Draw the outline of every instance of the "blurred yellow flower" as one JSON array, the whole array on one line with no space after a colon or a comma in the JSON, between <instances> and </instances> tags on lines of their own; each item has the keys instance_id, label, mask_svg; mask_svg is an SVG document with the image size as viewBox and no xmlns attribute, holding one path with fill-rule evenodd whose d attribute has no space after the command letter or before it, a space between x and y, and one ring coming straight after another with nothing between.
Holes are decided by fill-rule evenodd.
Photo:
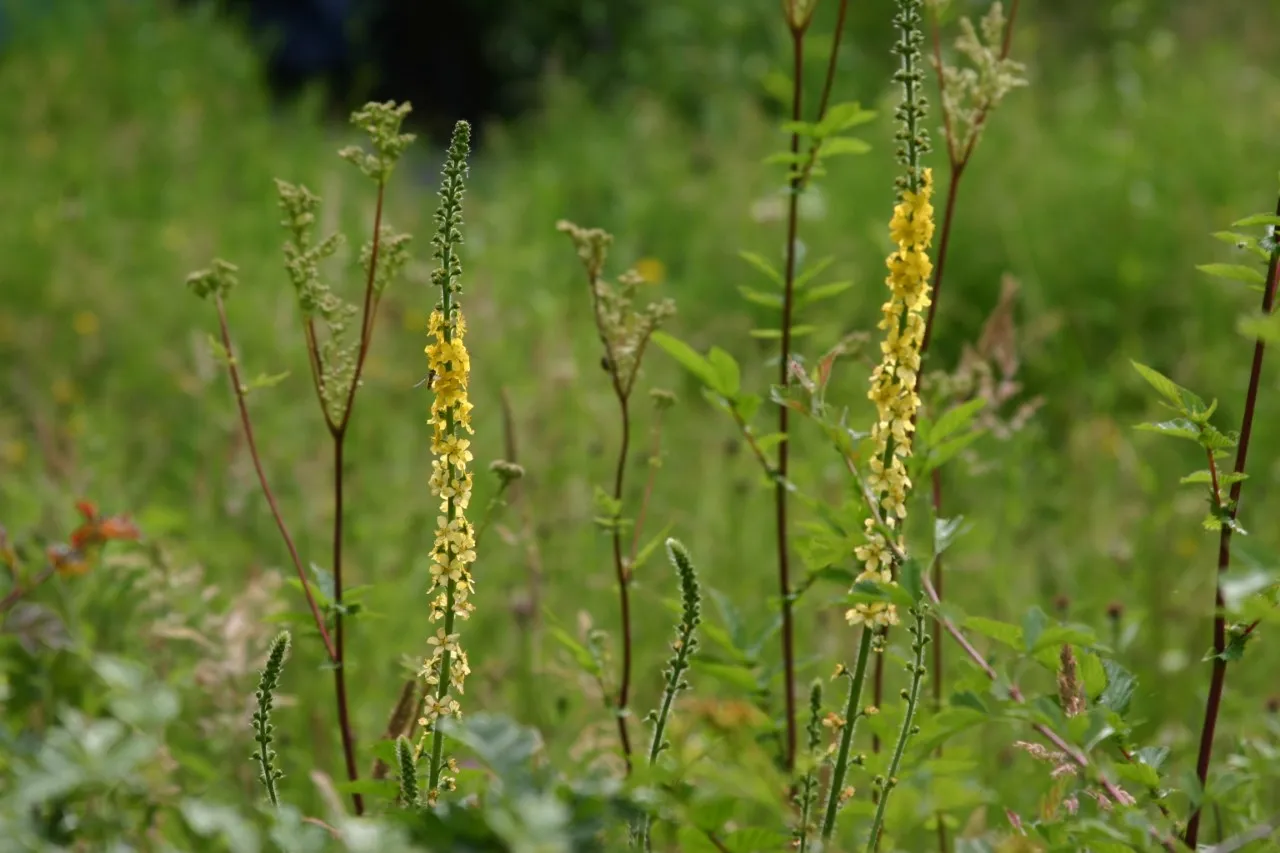
<instances>
[{"instance_id":1,"label":"blurred yellow flower","mask_svg":"<svg viewBox=\"0 0 1280 853\"><path fill-rule=\"evenodd\" d=\"M65 377L60 377L55 379L51 386L50 391L54 401L60 405L67 405L73 402L77 396L77 390L73 382Z\"/></svg>"},{"instance_id":2,"label":"blurred yellow flower","mask_svg":"<svg viewBox=\"0 0 1280 853\"><path fill-rule=\"evenodd\" d=\"M78 312L74 315L72 323L74 331L79 335L83 337L89 337L97 334L100 327L99 319L96 314L91 311L83 310Z\"/></svg>"},{"instance_id":3,"label":"blurred yellow flower","mask_svg":"<svg viewBox=\"0 0 1280 853\"><path fill-rule=\"evenodd\" d=\"M0 445L0 460L3 460L5 464L11 467L16 467L24 462L27 457L27 447L25 443L18 439L11 439Z\"/></svg>"},{"instance_id":4,"label":"blurred yellow flower","mask_svg":"<svg viewBox=\"0 0 1280 853\"><path fill-rule=\"evenodd\" d=\"M634 267L636 273L648 284L661 284L666 278L666 268L662 261L651 257L646 257L638 261Z\"/></svg>"}]
</instances>

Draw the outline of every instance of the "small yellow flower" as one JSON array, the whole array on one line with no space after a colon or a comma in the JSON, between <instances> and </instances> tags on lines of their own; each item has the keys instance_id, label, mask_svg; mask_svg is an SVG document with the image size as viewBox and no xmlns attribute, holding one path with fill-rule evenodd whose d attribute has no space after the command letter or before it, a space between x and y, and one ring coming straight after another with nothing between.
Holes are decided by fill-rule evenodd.
<instances>
[{"instance_id":1,"label":"small yellow flower","mask_svg":"<svg viewBox=\"0 0 1280 853\"><path fill-rule=\"evenodd\" d=\"M80 337L89 337L97 334L100 324L97 315L90 311L84 310L76 313L73 318L72 323L73 329Z\"/></svg>"},{"instance_id":2,"label":"small yellow flower","mask_svg":"<svg viewBox=\"0 0 1280 853\"><path fill-rule=\"evenodd\" d=\"M666 270L665 266L661 260L650 257L639 260L635 265L635 270L644 281L650 284L660 284L665 280L666 274Z\"/></svg>"},{"instance_id":3,"label":"small yellow flower","mask_svg":"<svg viewBox=\"0 0 1280 853\"><path fill-rule=\"evenodd\" d=\"M904 191L890 221L890 236L896 246L885 261L889 273L885 281L891 297L883 306L879 327L886 333L881 344L882 359L871 374L867 397L878 409L871 436L876 445L866 483L885 512L885 523L897 529L907 515L907 498L913 485L902 460L912 454L914 423L920 404L917 388L921 361L920 352L926 325L923 312L931 305L929 279L933 267L927 251L934 232L932 171L925 169L917 189ZM864 567L857 579L891 583L893 552L872 521L868 521L865 544L855 548L855 555ZM897 608L885 602L854 605L845 614L849 623L881 627L898 624Z\"/></svg>"}]
</instances>

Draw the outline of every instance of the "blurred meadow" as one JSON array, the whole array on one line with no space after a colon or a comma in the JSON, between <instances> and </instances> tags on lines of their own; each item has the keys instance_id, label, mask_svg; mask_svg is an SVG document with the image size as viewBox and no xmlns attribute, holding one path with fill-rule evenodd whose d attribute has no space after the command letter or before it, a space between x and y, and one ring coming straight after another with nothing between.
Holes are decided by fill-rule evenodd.
<instances>
[{"instance_id":1,"label":"blurred meadow","mask_svg":"<svg viewBox=\"0 0 1280 853\"><path fill-rule=\"evenodd\" d=\"M221 256L241 269L226 310L243 372L289 376L248 398L267 474L305 562L325 566L332 511L329 448L283 263L274 178L306 184L324 199L321 227L366 239L375 196L334 153L357 137L320 90L274 100L247 30L204 4L104 0L10 13L0 43L0 522L11 535L58 542L75 524L77 499L134 518L142 541L114 548L89 574L53 578L37 599L62 615L4 626L0 697L13 710L0 751L14 750L59 707L99 708L90 660L99 653L137 661L182 704L164 742L173 785L231 803L258 800L247 718L266 646L283 622L294 630L294 660L281 692L278 748L299 808L318 804L302 768L342 775L329 679L310 676L324 659L249 459L225 372L209 348L217 317L186 291L185 276ZM738 294L759 281L742 250L782 263L785 173L762 160L784 146L788 52L775 1L733 4L653 3L605 54L537 54L521 69L519 106L499 115L444 115L416 102L409 128L421 133L387 187L388 220L415 236L412 261L384 300L347 452L346 572L363 612L347 624L348 672L362 773L402 686L424 655L434 517L424 344L432 305L430 238L445 128L464 117L480 128L464 210L463 283L469 321L477 509L498 492L488 464L504 458L525 468L482 537L468 638L468 708L502 711L541 730L551 756L566 762L610 743L614 724L555 632L616 631L617 591L594 492L611 484L619 427L583 272L559 219L614 233L607 274L638 270L642 300L674 299L678 312L665 328L701 352L719 344L743 365L744 383L763 388L777 377L777 342L749 334L775 317ZM960 194L931 362L950 369L988 330L1016 355L1018 390L1001 415L1028 403L1035 412L1011 434L986 433L947 472L946 512L968 526L948 552L946 598L965 612L1018 623L1029 608L1093 628L1139 678L1131 715L1136 736L1179 755L1173 773L1190 778L1206 693L1217 536L1200 528L1205 496L1176 482L1200 464L1195 449L1131 427L1163 416L1129 360L1140 361L1219 402L1219 423L1239 424L1253 343L1236 330L1257 294L1197 272L1197 264L1232 260L1232 248L1210 237L1243 215L1274 207L1280 133L1279 11L1273 3L1119 2L1022 4L1012 48L1030 77L992 116ZM648 505L647 533L679 537L699 563L710 625L751 634L777 618L772 491L732 426L666 352L651 352L640 378L627 504L641 500L655 423L649 389L674 391ZM887 3L853 3L835 93L878 113L861 131L870 153L836 159L802 204L802 262L832 256L826 275L853 285L798 320L813 327L795 349L812 360L852 331L875 331L895 174ZM1264 370L1236 549L1239 578L1271 577L1280 562L1280 368ZM1035 813L1034 766L1014 751L1008 725L963 735L946 755L973 764L946 804L963 830L1005 821L992 802ZM1275 734L1280 654L1265 636L1229 674L1219 745ZM656 703L671 630L672 573L657 556L635 574L635 707ZM824 678L857 641L837 609L803 601L797 622L798 680ZM810 424L796 425L791 477L831 506L849 500L847 471ZM839 361L827 399L867 423L866 356ZM732 668L693 666L702 715L726 714L742 685ZM811 57L815 99L836 4L822 2ZM350 246L335 257L328 276L354 300L360 274ZM947 645L947 680L971 685L974 669ZM1219 796L1248 781L1250 768L1222 766ZM1051 690L1053 673L1015 665L1016 678ZM932 162L940 184L946 165L938 132ZM419 33L428 54L449 31ZM819 518L797 504L797 530ZM774 640L760 654L776 668Z\"/></svg>"}]
</instances>

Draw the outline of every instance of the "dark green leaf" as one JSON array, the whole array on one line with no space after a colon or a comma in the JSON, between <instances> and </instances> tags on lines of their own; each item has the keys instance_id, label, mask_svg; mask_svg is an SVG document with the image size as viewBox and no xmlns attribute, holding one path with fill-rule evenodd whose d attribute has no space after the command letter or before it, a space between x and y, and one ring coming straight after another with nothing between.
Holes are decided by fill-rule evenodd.
<instances>
[{"instance_id":1,"label":"dark green leaf","mask_svg":"<svg viewBox=\"0 0 1280 853\"><path fill-rule=\"evenodd\" d=\"M1107 676L1107 685L1098 699L1098 704L1114 711L1123 717L1127 712L1137 685L1137 678L1121 665L1113 660L1107 659L1102 662Z\"/></svg>"}]
</instances>

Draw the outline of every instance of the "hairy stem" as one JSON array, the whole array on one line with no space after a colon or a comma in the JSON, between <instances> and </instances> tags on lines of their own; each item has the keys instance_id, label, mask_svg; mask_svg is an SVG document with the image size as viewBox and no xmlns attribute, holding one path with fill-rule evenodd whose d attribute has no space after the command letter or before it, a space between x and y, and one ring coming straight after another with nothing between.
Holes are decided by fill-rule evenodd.
<instances>
[{"instance_id":1,"label":"hairy stem","mask_svg":"<svg viewBox=\"0 0 1280 853\"><path fill-rule=\"evenodd\" d=\"M867 624L863 629L854 671L850 681L845 711L845 721L828 790L828 798L822 830L823 842L829 841L834 833L841 795L849 764L849 754L858 719L863 713L860 705L875 629Z\"/></svg>"},{"instance_id":2,"label":"hairy stem","mask_svg":"<svg viewBox=\"0 0 1280 853\"><path fill-rule=\"evenodd\" d=\"M1212 758L1213 740L1225 685L1227 633L1225 606L1221 583L1222 575L1230 568L1231 554L1232 524L1224 523L1221 528L1218 554L1213 631L1214 658L1195 771L1202 791L1206 783ZM1255 342L1250 375L1234 468L1236 475L1245 473L1248 449L1250 444L1265 351L1265 341L1259 337ZM1274 312L1277 287L1280 282L1280 251L1273 251L1269 263L1262 305L1263 315L1270 315ZM1195 850L1200 829L1202 810L1198 804L1188 820L1185 841L1188 846ZM1233 522L1238 513L1243 481L1239 479L1231 485L1229 516ZM1280 200L1275 208L1280 217Z\"/></svg>"},{"instance_id":3,"label":"hairy stem","mask_svg":"<svg viewBox=\"0 0 1280 853\"><path fill-rule=\"evenodd\" d=\"M880 794L867 847L868 852L878 849L879 838L883 828L884 818L891 792L897 784L897 775L907 743L914 732L914 717L918 707L921 684L926 670L924 665L925 651L928 641L925 610L922 604L918 602L914 608L915 622L915 634L911 684L907 696L907 706L902 725Z\"/></svg>"}]
</instances>

